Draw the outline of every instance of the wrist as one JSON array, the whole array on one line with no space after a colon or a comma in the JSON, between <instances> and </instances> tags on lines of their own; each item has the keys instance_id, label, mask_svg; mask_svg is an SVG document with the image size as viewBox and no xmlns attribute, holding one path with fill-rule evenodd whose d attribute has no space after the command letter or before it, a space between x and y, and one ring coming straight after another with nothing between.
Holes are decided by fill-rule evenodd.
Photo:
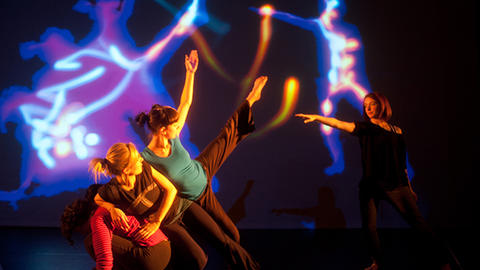
<instances>
[{"instance_id":1,"label":"wrist","mask_svg":"<svg viewBox=\"0 0 480 270\"><path fill-rule=\"evenodd\" d=\"M149 222L157 226L160 226L161 222L160 220L156 220Z\"/></svg>"}]
</instances>

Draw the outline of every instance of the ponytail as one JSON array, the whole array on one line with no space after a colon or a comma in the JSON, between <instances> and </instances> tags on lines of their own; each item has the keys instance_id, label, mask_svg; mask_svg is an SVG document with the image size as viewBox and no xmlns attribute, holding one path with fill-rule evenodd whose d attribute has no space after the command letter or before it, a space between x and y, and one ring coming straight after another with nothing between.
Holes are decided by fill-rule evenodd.
<instances>
[{"instance_id":1,"label":"ponytail","mask_svg":"<svg viewBox=\"0 0 480 270\"><path fill-rule=\"evenodd\" d=\"M107 177L116 175L119 176L123 174L123 170L127 167L132 157L132 151L136 151L135 146L131 143L117 143L110 147L107 153L106 158L95 158L90 161L89 168L93 175L96 183L101 176L105 176Z\"/></svg>"},{"instance_id":2,"label":"ponytail","mask_svg":"<svg viewBox=\"0 0 480 270\"><path fill-rule=\"evenodd\" d=\"M102 176L106 176L106 177L114 175L111 168L110 168L108 160L105 158L95 158L90 161L89 167L89 171L92 172L92 173L94 177L95 183L98 183L98 179Z\"/></svg>"},{"instance_id":3,"label":"ponytail","mask_svg":"<svg viewBox=\"0 0 480 270\"><path fill-rule=\"evenodd\" d=\"M140 112L142 113L137 114L135 118L135 121L138 126L143 127L144 127L145 123L149 124L148 123L150 119L148 115L144 112Z\"/></svg>"},{"instance_id":4,"label":"ponytail","mask_svg":"<svg viewBox=\"0 0 480 270\"><path fill-rule=\"evenodd\" d=\"M144 127L146 122L148 128L152 133L156 133L160 128L165 127L176 122L179 116L177 111L173 108L169 106L163 106L158 104L154 104L150 110L149 114L142 112L136 115L135 120L138 126Z\"/></svg>"}]
</instances>

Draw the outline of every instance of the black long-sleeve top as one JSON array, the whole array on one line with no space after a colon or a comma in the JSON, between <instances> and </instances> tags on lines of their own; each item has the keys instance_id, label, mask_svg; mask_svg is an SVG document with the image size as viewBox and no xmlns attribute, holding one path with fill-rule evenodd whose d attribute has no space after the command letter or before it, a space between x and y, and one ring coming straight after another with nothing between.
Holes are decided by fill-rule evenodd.
<instances>
[{"instance_id":1,"label":"black long-sleeve top","mask_svg":"<svg viewBox=\"0 0 480 270\"><path fill-rule=\"evenodd\" d=\"M358 137L360 142L363 173L360 186L380 187L386 190L391 190L397 187L408 185L408 179L406 171L406 147L403 134L396 133L393 127L391 132L385 129L368 121L362 122L355 122L355 128L352 134Z\"/></svg>"}]
</instances>

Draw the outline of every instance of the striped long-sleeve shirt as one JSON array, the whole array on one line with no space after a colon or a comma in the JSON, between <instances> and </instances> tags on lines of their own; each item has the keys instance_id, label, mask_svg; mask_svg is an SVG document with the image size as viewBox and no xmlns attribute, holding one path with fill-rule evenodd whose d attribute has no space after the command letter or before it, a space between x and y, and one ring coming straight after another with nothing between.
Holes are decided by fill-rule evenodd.
<instances>
[{"instance_id":1,"label":"striped long-sleeve shirt","mask_svg":"<svg viewBox=\"0 0 480 270\"><path fill-rule=\"evenodd\" d=\"M157 230L152 236L146 239L136 241L133 237L136 233L146 221L142 220L142 224L133 216L127 216L128 222L130 227L128 231L114 225L111 219L110 214L106 209L99 207L90 219L90 224L92 232L92 239L96 262L96 270L110 270L113 266L112 241L112 233L121 236L130 240L141 247L153 246L163 241L168 240L161 230Z\"/></svg>"}]
</instances>

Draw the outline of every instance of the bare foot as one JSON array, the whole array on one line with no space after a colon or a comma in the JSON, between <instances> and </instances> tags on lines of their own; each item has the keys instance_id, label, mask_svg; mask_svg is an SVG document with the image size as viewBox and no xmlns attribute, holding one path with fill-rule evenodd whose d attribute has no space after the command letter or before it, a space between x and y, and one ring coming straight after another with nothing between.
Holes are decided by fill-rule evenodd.
<instances>
[{"instance_id":1,"label":"bare foot","mask_svg":"<svg viewBox=\"0 0 480 270\"><path fill-rule=\"evenodd\" d=\"M262 90L266 83L268 79L268 77L266 76L260 76L255 80L254 85L251 91L248 95L246 99L249 103L250 107L257 101L261 98L261 94Z\"/></svg>"}]
</instances>

